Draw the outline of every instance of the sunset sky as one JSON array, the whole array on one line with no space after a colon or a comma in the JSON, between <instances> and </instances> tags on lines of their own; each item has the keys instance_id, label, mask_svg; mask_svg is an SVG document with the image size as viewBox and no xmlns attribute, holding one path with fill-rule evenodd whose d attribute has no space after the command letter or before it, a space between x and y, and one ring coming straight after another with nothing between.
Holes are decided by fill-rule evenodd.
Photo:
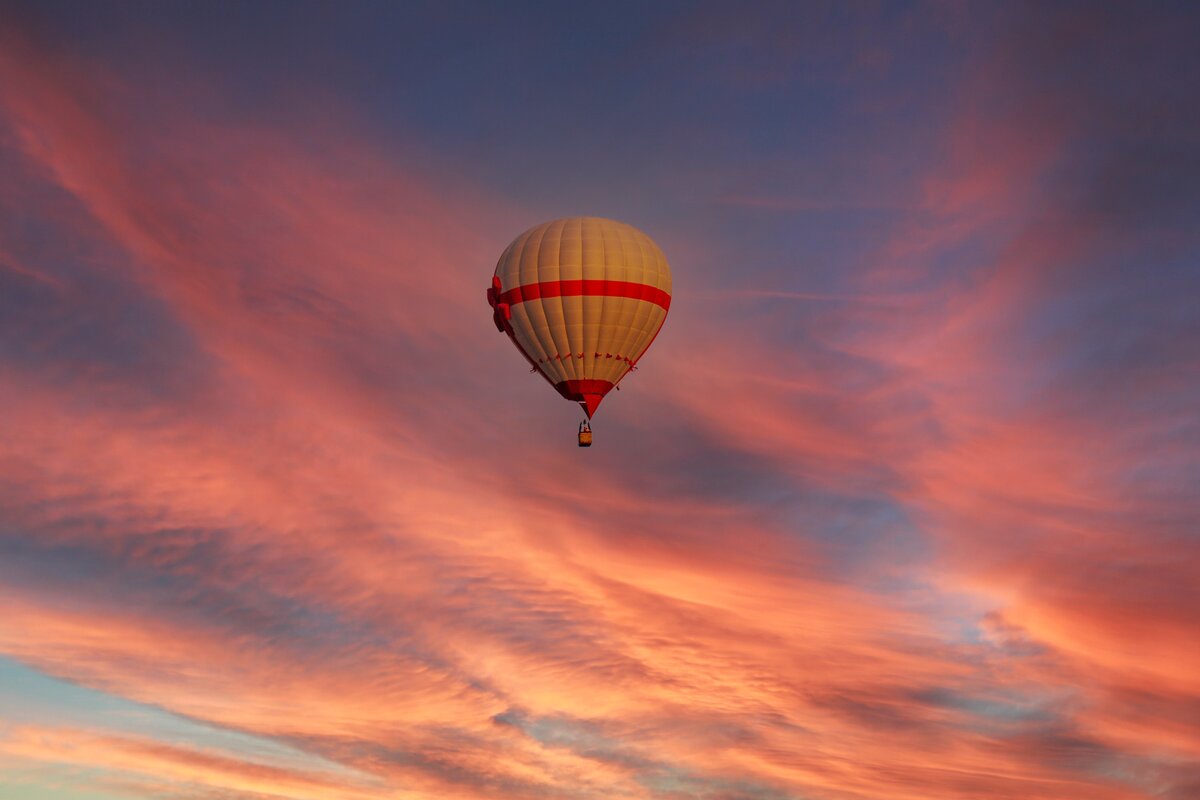
<instances>
[{"instance_id":1,"label":"sunset sky","mask_svg":"<svg viewBox=\"0 0 1200 800\"><path fill-rule=\"evenodd\" d=\"M598 2L594 3L0 2L0 799L25 800L1192 800L1200 796L1200 11L1195 3ZM651 351L597 413L595 447L575 448L579 408L557 396L495 329L484 294L503 248L530 225L577 214L635 224L661 245L675 276L670 314Z\"/></svg>"}]
</instances>

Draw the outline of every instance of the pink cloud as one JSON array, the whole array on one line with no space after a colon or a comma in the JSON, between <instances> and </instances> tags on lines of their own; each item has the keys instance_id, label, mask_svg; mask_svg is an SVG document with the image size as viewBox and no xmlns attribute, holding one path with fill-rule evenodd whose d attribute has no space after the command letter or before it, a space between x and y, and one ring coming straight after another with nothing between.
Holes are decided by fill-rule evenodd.
<instances>
[{"instance_id":1,"label":"pink cloud","mask_svg":"<svg viewBox=\"0 0 1200 800\"><path fill-rule=\"evenodd\" d=\"M155 125L139 120L122 79L20 41L0 55L0 109L22 145L18 158L87 208L91 223L59 221L64 238L101 239L126 256L102 267L156 302L196 346L192 390L165 399L85 372L52 379L35 365L0 363L0 493L8 524L27 532L29 576L9 572L0 588L0 651L51 675L231 729L291 742L347 768L335 774L264 765L173 744L45 725L4 731L0 751L9 762L92 764L145 794L194 785L213 795L501 797L576 796L651 798L729 785L830 798L1136 798L1150 795L1104 771L1114 758L1191 759L1198 749L1185 717L1168 713L1197 697L1190 580L1198 568L1195 547L1159 527L1158 514L1186 515L1188 498L1143 499L1134 473L1160 430L1129 405L1173 384L1157 371L1132 400L1094 399L1055 369L1092 327L1031 347L1022 330L1109 241L1087 214L1042 217L1040 182L1082 120L1064 111L1044 130L1021 119L998 126L983 101L968 101L946 134L947 162L917 182L927 200L881 249L861 283L870 302L820 304L800 341L775 336L782 312L752 327L682 306L639 381L645 415L622 422L648 439L676 424L702 458L743 456L789 488L853 503L871 499L915 520L933 561L869 564L871 577L905 581L889 593L838 577L836 513L677 489L707 465L665 460L661 475L600 454L589 463L536 436L539 414L520 407L541 385L507 382L520 366L490 329L480 287L515 215L453 177L442 182L398 169L379 142L334 128L312 149L270 125L206 119L163 91L144 89ZM970 268L941 276L929 263L959 247L973 251ZM1008 82L1004 64L987 63L967 88ZM43 273L24 251L0 259L25 278ZM953 625L976 628L980 641L946 632ZM740 469L725 465L714 480L732 483Z\"/></svg>"}]
</instances>

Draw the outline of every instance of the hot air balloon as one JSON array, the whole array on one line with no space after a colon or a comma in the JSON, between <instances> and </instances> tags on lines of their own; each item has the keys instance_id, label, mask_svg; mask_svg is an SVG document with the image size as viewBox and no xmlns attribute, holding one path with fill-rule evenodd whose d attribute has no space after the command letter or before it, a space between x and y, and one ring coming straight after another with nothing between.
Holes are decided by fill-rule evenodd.
<instances>
[{"instance_id":1,"label":"hot air balloon","mask_svg":"<svg viewBox=\"0 0 1200 800\"><path fill-rule=\"evenodd\" d=\"M671 301L671 273L661 249L644 232L624 223L596 217L569 217L540 224L517 236L500 257L487 295L497 329L507 335L531 366L567 400L579 403L590 421L604 397L636 366L663 325ZM588 446L592 440L588 421L580 426L580 446Z\"/></svg>"}]
</instances>

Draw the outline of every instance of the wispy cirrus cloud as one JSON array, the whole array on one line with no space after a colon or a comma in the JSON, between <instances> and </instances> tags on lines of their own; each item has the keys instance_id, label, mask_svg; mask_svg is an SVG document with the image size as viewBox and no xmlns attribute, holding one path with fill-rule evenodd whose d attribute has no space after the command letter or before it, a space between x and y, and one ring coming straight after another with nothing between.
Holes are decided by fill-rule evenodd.
<instances>
[{"instance_id":1,"label":"wispy cirrus cloud","mask_svg":"<svg viewBox=\"0 0 1200 800\"><path fill-rule=\"evenodd\" d=\"M270 118L229 118L209 93L116 73L15 33L0 56L0 110L6 126L4 209L35 208L36 223L1 222L6 346L0 366L0 651L48 675L313 754L330 766L308 769L127 731L44 722L0 728L3 763L87 766L97 783L134 796L390 797L1037 798L1184 796L1195 781L1194 581L1195 327L1186 299L1196 242L1180 216L1145 217L1146 207L1195 203L1182 185L1153 181L1160 151L1089 149L1123 137L1122 94L1107 91L1104 72L1061 89L1042 82L1060 39L1103 50L1113 21L1082 26L1068 14L1032 47L1018 29L974 61L941 133L946 149L911 180L883 242L836 287L802 294L874 300L793 305L789 269L749 264L745 282L764 294L676 303L669 329L612 413L611 447L580 463L529 404L545 398L540 381L508 382L520 365L490 327L480 287L521 213L455 174L442 179L399 166L384 144L347 125L313 123L302 142ZM1136 279L1146 253L1160 263L1154 283ZM701 237L679 252L722 253ZM1134 189L1145 202L1113 204Z\"/></svg>"}]
</instances>

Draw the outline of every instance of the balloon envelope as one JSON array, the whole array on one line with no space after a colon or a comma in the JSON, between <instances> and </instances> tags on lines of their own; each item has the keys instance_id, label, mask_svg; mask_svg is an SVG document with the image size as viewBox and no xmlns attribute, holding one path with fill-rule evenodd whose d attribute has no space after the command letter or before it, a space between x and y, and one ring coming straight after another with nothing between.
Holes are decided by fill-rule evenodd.
<instances>
[{"instance_id":1,"label":"balloon envelope","mask_svg":"<svg viewBox=\"0 0 1200 800\"><path fill-rule=\"evenodd\" d=\"M671 299L671 272L662 251L646 234L628 224L595 217L571 217L543 223L519 235L500 256L488 295L497 328L506 333L526 359L565 398L579 403L590 418L604 397L639 361L664 323Z\"/></svg>"}]
</instances>

